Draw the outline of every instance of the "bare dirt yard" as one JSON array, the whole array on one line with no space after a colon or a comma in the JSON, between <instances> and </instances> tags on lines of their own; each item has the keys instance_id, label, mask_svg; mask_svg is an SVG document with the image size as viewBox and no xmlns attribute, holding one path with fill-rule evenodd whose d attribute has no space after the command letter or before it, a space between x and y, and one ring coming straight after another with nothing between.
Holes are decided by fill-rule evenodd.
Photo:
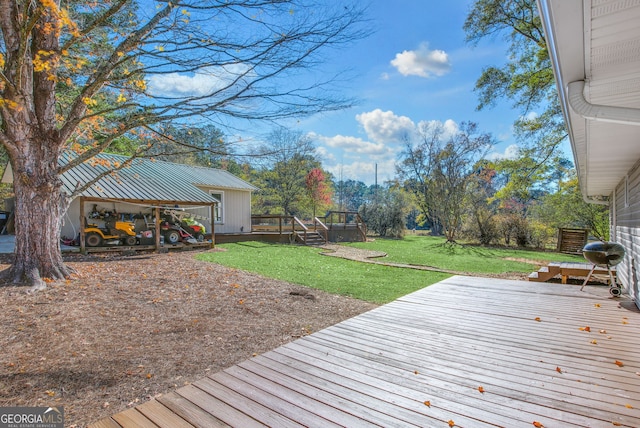
<instances>
[{"instance_id":1,"label":"bare dirt yard","mask_svg":"<svg viewBox=\"0 0 640 428\"><path fill-rule=\"evenodd\" d=\"M78 272L72 280L50 283L48 289L33 295L26 294L26 288L0 285L0 406L64 406L66 427L79 427L173 390L204 376L371 309L374 304L335 295L196 260L192 251L164 254L66 256L68 263ZM8 267L11 255L1 255L0 270Z\"/></svg>"}]
</instances>

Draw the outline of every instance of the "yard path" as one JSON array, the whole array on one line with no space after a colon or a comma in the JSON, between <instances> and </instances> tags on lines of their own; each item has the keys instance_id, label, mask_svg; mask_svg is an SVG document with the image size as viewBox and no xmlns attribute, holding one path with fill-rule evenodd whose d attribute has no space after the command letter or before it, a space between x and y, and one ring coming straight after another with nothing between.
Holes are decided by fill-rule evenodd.
<instances>
[{"instance_id":1,"label":"yard path","mask_svg":"<svg viewBox=\"0 0 640 428\"><path fill-rule=\"evenodd\" d=\"M444 273L454 275L477 276L511 279L526 279L527 274L516 272L511 272L499 274L493 274L485 273L481 274L440 268L432 266L387 262L379 259L386 257L387 253L379 251L363 249L337 244L326 244L319 247L327 251L321 253L322 255L341 258L361 262L375 264L386 266Z\"/></svg>"},{"instance_id":2,"label":"yard path","mask_svg":"<svg viewBox=\"0 0 640 428\"><path fill-rule=\"evenodd\" d=\"M324 244L321 248L328 251L321 253L323 255L342 258L355 261L394 267L440 272L455 275L468 275L470 273L445 269L429 266L387 262L378 260L387 256L387 253L380 251L362 249L338 244Z\"/></svg>"}]
</instances>

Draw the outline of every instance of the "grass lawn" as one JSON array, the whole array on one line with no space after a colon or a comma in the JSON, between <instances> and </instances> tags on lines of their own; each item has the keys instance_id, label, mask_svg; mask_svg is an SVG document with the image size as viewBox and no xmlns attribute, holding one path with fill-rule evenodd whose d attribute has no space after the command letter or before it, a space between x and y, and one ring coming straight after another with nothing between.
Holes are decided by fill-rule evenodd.
<instances>
[{"instance_id":1,"label":"grass lawn","mask_svg":"<svg viewBox=\"0 0 640 428\"><path fill-rule=\"evenodd\" d=\"M198 259L257 273L261 275L315 288L336 294L344 295L380 304L389 302L399 297L445 279L450 275L435 272L421 271L370 264L319 255L320 249L293 245L273 244L252 241L230 244L216 245L228 251L199 254Z\"/></svg>"},{"instance_id":2,"label":"grass lawn","mask_svg":"<svg viewBox=\"0 0 640 428\"><path fill-rule=\"evenodd\" d=\"M399 297L442 280L449 276L442 273L399 268L363 263L320 255L322 250L311 247L268 243L252 241L217 245L227 251L197 255L199 259L322 290L380 304L389 302ZM537 269L535 265L518 260L546 261L585 261L582 257L556 253L500 248L489 248L471 245L448 245L443 238L410 235L401 240L377 238L374 242L345 244L360 248L381 251L388 254L384 261L408 264L422 265L474 274L496 274L510 272L531 272Z\"/></svg>"},{"instance_id":3,"label":"grass lawn","mask_svg":"<svg viewBox=\"0 0 640 428\"><path fill-rule=\"evenodd\" d=\"M551 252L531 251L506 248L492 248L470 245L445 244L445 239L440 237L420 236L407 235L403 240L378 238L372 242L347 244L355 247L386 252L388 255L384 261L400 263L430 266L444 269L475 273L531 272L537 269L534 265L516 260L528 260L544 262L553 261L571 261L584 262L584 257Z\"/></svg>"}]
</instances>

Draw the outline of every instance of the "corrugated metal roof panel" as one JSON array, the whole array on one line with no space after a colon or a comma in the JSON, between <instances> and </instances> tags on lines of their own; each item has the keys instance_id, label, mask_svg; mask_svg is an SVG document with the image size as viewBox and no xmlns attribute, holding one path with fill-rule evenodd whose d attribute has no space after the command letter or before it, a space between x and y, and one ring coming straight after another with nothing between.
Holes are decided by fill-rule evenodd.
<instances>
[{"instance_id":1,"label":"corrugated metal roof panel","mask_svg":"<svg viewBox=\"0 0 640 428\"><path fill-rule=\"evenodd\" d=\"M212 203L216 201L206 192L199 189L196 185L200 185L219 188L252 191L258 189L226 171L216 169L192 166L145 159L135 159L129 166L111 174L107 174L82 193L82 196L109 199L148 200L175 202L185 202ZM83 163L64 173L61 178L66 192L71 194L76 187L95 179L99 175L108 171L114 163L124 163L129 157L104 153L96 156L95 161ZM63 165L71 159L71 155L67 153L59 161Z\"/></svg>"}]
</instances>

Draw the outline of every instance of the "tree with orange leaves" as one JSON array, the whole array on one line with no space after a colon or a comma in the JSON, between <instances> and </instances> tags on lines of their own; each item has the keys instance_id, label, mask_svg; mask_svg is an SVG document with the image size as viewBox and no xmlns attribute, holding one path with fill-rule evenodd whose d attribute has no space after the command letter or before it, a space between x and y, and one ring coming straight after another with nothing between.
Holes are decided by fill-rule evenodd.
<instances>
[{"instance_id":1,"label":"tree with orange leaves","mask_svg":"<svg viewBox=\"0 0 640 428\"><path fill-rule=\"evenodd\" d=\"M332 194L331 189L327 183L325 176L322 170L318 168L312 168L307 175L305 179L305 184L310 201L312 206L313 216L315 219L317 208L326 207L330 205L332 201Z\"/></svg>"},{"instance_id":2,"label":"tree with orange leaves","mask_svg":"<svg viewBox=\"0 0 640 428\"><path fill-rule=\"evenodd\" d=\"M80 183L72 194L63 193L60 176L66 171L93 158L120 138L160 133L161 125L193 118L218 124L229 118L268 120L299 116L351 106L352 101L330 91L333 78L296 85L294 78L318 63L322 50L351 41L365 35L362 11L356 3L335 5L312 0L40 0L0 0L0 142L8 153L14 177L16 250L13 265L3 273L8 283L33 285L33 289L45 288L44 278L55 280L68 277L71 272L62 260L59 244L61 220L72 199L93 183ZM141 145L134 156L144 156L147 145ZM195 84L187 90L179 83L187 80ZM126 162L111 168L125 168Z\"/></svg>"}]
</instances>

